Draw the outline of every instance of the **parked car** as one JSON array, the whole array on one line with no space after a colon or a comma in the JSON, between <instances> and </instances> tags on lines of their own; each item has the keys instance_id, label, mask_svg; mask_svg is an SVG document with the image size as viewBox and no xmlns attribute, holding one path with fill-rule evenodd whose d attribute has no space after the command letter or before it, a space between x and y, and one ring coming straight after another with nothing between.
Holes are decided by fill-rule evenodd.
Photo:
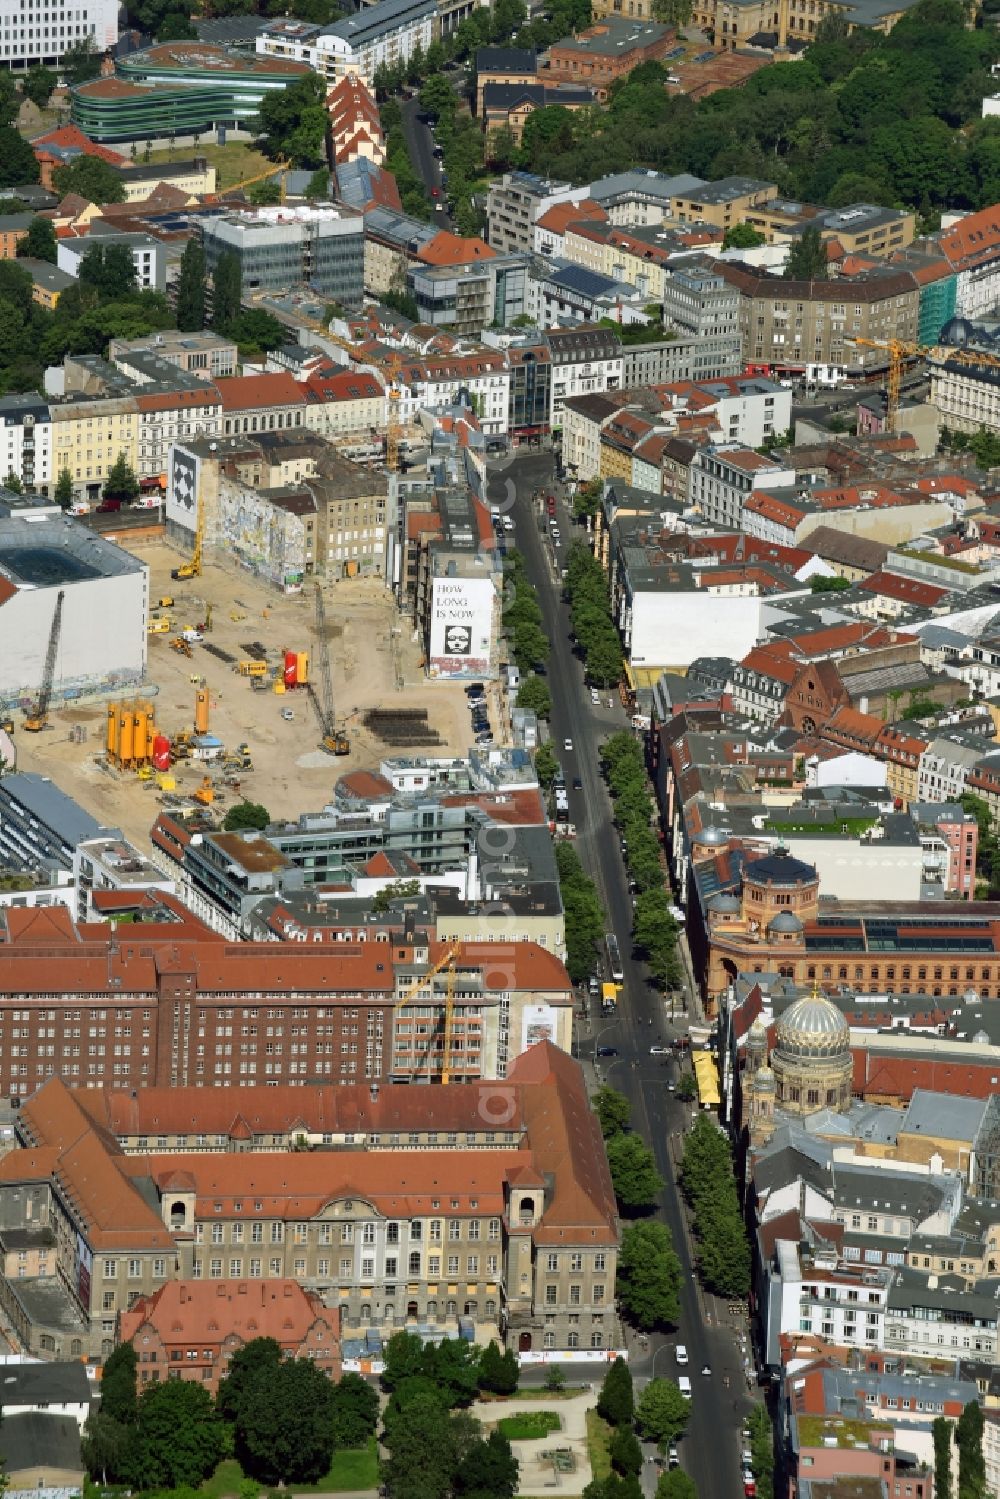
<instances>
[{"instance_id":1,"label":"parked car","mask_svg":"<svg viewBox=\"0 0 1000 1499\"><path fill-rule=\"evenodd\" d=\"M665 1045L654 1045L650 1047L650 1056L668 1056L670 1053L670 1048Z\"/></svg>"},{"instance_id":2,"label":"parked car","mask_svg":"<svg viewBox=\"0 0 1000 1499\"><path fill-rule=\"evenodd\" d=\"M619 1048L611 1046L597 1047L596 1055L599 1057L617 1057L619 1054Z\"/></svg>"},{"instance_id":3,"label":"parked car","mask_svg":"<svg viewBox=\"0 0 1000 1499\"><path fill-rule=\"evenodd\" d=\"M689 1364L689 1355L685 1344L677 1344L675 1350L675 1360L677 1364L683 1366Z\"/></svg>"}]
</instances>

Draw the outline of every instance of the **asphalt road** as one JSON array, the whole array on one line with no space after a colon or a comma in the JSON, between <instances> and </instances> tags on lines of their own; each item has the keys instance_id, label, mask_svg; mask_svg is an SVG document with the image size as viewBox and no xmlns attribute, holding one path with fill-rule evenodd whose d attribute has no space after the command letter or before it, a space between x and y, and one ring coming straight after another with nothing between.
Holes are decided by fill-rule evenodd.
<instances>
[{"instance_id":1,"label":"asphalt road","mask_svg":"<svg viewBox=\"0 0 1000 1499\"><path fill-rule=\"evenodd\" d=\"M425 185L435 204L441 203L442 207L434 211L434 223L438 229L450 230L452 226L446 204L447 194L441 183L441 164L433 155L433 136L430 128L420 117L420 106L417 98L400 101L404 132L411 163ZM434 199L432 190L436 188L441 196Z\"/></svg>"},{"instance_id":2,"label":"asphalt road","mask_svg":"<svg viewBox=\"0 0 1000 1499\"><path fill-rule=\"evenodd\" d=\"M631 958L631 902L611 806L598 761L600 743L610 734L627 726L620 703L609 710L605 693L595 708L584 682L583 665L573 652L568 608L562 601L559 570L572 539L578 534L554 480L551 454L533 453L516 457L490 477L489 498L514 516L515 532L506 540L523 554L527 576L535 586L551 650L546 673L552 697L551 735L566 777L571 819L577 829L576 848L596 886L622 954L625 982L617 1016L609 1021L597 1013L578 1026L578 1052L589 1070L597 1046L616 1046L618 1057L597 1059L595 1077L624 1093L631 1103L633 1123L653 1150L667 1187L660 1206L682 1264L681 1323L675 1335L649 1338L647 1347L630 1338L630 1363L638 1386L653 1375L676 1378L679 1372L688 1373L693 1385L692 1417L680 1450L682 1464L703 1496L742 1496L739 1472L739 1437L742 1418L751 1409L737 1340L727 1322L728 1313L703 1297L697 1286L684 1216L676 1185L671 1141L676 1147L693 1111L666 1088L677 1063L650 1057L650 1047L684 1031L684 1021L672 1025L661 996L651 988L643 965ZM541 505L531 502L534 489L557 492L563 548L553 549ZM687 1345L690 1363L682 1372L676 1364L673 1349L678 1342ZM648 1489L654 1476L648 1464L643 1477ZM574 775L583 781L582 792L571 789ZM574 743L571 752L562 747L567 736ZM706 1364L713 1369L710 1377L699 1373Z\"/></svg>"}]
</instances>

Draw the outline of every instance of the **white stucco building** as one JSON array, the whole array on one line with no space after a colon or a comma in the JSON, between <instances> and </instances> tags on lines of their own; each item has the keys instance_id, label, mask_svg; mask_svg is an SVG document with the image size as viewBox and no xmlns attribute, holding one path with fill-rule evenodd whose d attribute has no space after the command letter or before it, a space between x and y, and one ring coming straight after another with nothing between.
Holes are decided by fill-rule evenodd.
<instances>
[{"instance_id":1,"label":"white stucco building","mask_svg":"<svg viewBox=\"0 0 1000 1499\"><path fill-rule=\"evenodd\" d=\"M140 681L146 666L148 595L148 567L139 560L52 506L40 510L10 507L7 514L0 513L0 701L6 709L32 704L39 693L50 637L56 637L52 698L55 705L62 697L88 691L127 689Z\"/></svg>"}]
</instances>

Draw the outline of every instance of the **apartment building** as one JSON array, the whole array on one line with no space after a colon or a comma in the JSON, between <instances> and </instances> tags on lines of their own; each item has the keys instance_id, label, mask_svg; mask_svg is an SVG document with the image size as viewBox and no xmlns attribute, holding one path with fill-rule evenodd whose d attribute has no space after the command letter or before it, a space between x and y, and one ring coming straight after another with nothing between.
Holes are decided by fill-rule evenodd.
<instances>
[{"instance_id":1,"label":"apartment building","mask_svg":"<svg viewBox=\"0 0 1000 1499\"><path fill-rule=\"evenodd\" d=\"M97 238L93 234L71 239L59 239L57 245L57 268L75 277L79 277L81 262L95 243L105 247L126 245L131 253L138 288L164 291L166 284L166 249L165 244L151 235L140 233L116 233Z\"/></svg>"},{"instance_id":2,"label":"apartment building","mask_svg":"<svg viewBox=\"0 0 1000 1499\"><path fill-rule=\"evenodd\" d=\"M753 272L741 265L719 262L719 273L740 293L740 330L744 357L750 367L760 372L802 373L809 364L830 364L853 371L884 367L886 356L883 350L860 347L851 340L864 337L883 345L892 338L911 342L916 338L919 308L919 290L911 273L887 270L853 278L844 277L818 282L798 282Z\"/></svg>"},{"instance_id":3,"label":"apartment building","mask_svg":"<svg viewBox=\"0 0 1000 1499\"><path fill-rule=\"evenodd\" d=\"M19 1146L0 1160L0 1228L46 1236L49 1247L37 1274L0 1282L0 1301L27 1348L61 1357L108 1355L120 1320L137 1303L146 1312L170 1282L216 1283L221 1299L241 1283L271 1287L287 1279L338 1308L344 1337L423 1326L453 1337L464 1327L479 1341L496 1336L519 1352L589 1350L602 1363L619 1343L613 1296L620 1227L603 1143L578 1064L545 1041L532 1045L513 1067L506 1085L454 1083L448 1090L404 1088L300 1091L299 1135L318 1131L327 1145L319 1153L276 1151L270 1138L258 1149L259 1123L289 1118L278 1091L247 1088L219 1114L220 1093L160 1092L153 1111L142 1094L73 1093L56 1077L22 1106L17 1122ZM194 1148L178 1154L165 1140L194 1129ZM138 1142L139 1154L128 1154L111 1121Z\"/></svg>"},{"instance_id":4,"label":"apartment building","mask_svg":"<svg viewBox=\"0 0 1000 1499\"><path fill-rule=\"evenodd\" d=\"M58 475L52 466L52 425L48 403L34 394L11 394L0 398L0 464L4 475L13 474L19 478L26 490L47 495Z\"/></svg>"},{"instance_id":5,"label":"apartment building","mask_svg":"<svg viewBox=\"0 0 1000 1499\"><path fill-rule=\"evenodd\" d=\"M78 394L49 402L52 436L51 482L56 482L63 471L68 471L73 479L75 492L91 501L99 500L105 480L118 458L123 455L134 472L138 471L139 410L135 396L111 396L92 399Z\"/></svg>"},{"instance_id":6,"label":"apartment building","mask_svg":"<svg viewBox=\"0 0 1000 1499\"><path fill-rule=\"evenodd\" d=\"M569 201L578 202L588 197L587 188L574 188L571 184L541 178L531 173L518 171L503 174L502 178L492 183L487 194L487 234L490 245L500 254L528 253L534 250L535 224L548 209L557 204Z\"/></svg>"},{"instance_id":7,"label":"apartment building","mask_svg":"<svg viewBox=\"0 0 1000 1499\"><path fill-rule=\"evenodd\" d=\"M28 11L13 0L4 0L0 13L2 36L0 43L0 63L14 73L24 72L30 67L40 65L56 67L67 50L91 42L97 54L113 49L118 39L118 7L113 0L92 0L87 9L68 12L54 0Z\"/></svg>"},{"instance_id":8,"label":"apartment building","mask_svg":"<svg viewBox=\"0 0 1000 1499\"><path fill-rule=\"evenodd\" d=\"M517 318L527 314L529 302L529 263L524 255L496 255L491 258L475 258L463 263L435 265L422 263L422 255L410 263L406 273L406 287L417 303L420 321L435 327L445 327L459 336L475 337L492 324L507 328Z\"/></svg>"},{"instance_id":9,"label":"apartment building","mask_svg":"<svg viewBox=\"0 0 1000 1499\"><path fill-rule=\"evenodd\" d=\"M354 435L361 436L384 432L386 417L386 391L381 379L372 372L361 370L338 371L331 366L308 376L304 386L309 400L305 413L305 427L331 439Z\"/></svg>"},{"instance_id":10,"label":"apartment building","mask_svg":"<svg viewBox=\"0 0 1000 1499\"><path fill-rule=\"evenodd\" d=\"M985 357L982 366L965 360L961 363L946 359L944 363L933 362L930 367L932 404L940 411L943 424L954 430L973 434L983 428L992 433L1000 432L1000 373ZM974 359L974 350L968 353Z\"/></svg>"},{"instance_id":11,"label":"apartment building","mask_svg":"<svg viewBox=\"0 0 1000 1499\"><path fill-rule=\"evenodd\" d=\"M576 328L563 330L551 329L547 335L552 368L550 425L553 431L561 427L565 402L576 397L620 390L623 383L623 352L619 339L613 330L582 325Z\"/></svg>"},{"instance_id":12,"label":"apartment building","mask_svg":"<svg viewBox=\"0 0 1000 1499\"><path fill-rule=\"evenodd\" d=\"M743 506L756 489L791 487L796 481L795 471L751 449L732 444L721 444L700 451L692 464L689 482L689 497L708 522L736 530L742 529Z\"/></svg>"},{"instance_id":13,"label":"apartment building","mask_svg":"<svg viewBox=\"0 0 1000 1499\"><path fill-rule=\"evenodd\" d=\"M194 437L218 435L221 429L223 404L218 391L206 383L202 390L172 392L166 391L145 395L140 388L135 397L138 422L137 453L139 478L163 475L167 471L169 452L172 444Z\"/></svg>"},{"instance_id":14,"label":"apartment building","mask_svg":"<svg viewBox=\"0 0 1000 1499\"><path fill-rule=\"evenodd\" d=\"M325 26L313 25L295 20L276 20L258 34L255 46L258 54L305 63L333 85L346 76L356 75L371 89L377 68L406 61L417 51L425 53L433 40L438 0L377 0L379 2Z\"/></svg>"},{"instance_id":15,"label":"apartment building","mask_svg":"<svg viewBox=\"0 0 1000 1499\"><path fill-rule=\"evenodd\" d=\"M698 339L711 338L729 338L738 342L740 325L740 298L738 289L728 282L712 262L701 256L671 267L663 289L663 318L665 326Z\"/></svg>"}]
</instances>

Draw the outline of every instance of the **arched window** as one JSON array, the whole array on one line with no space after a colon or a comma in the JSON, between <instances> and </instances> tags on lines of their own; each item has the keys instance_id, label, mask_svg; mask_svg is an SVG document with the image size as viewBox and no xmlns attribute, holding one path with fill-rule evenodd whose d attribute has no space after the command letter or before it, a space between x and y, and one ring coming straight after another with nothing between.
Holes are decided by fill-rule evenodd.
<instances>
[{"instance_id":1,"label":"arched window","mask_svg":"<svg viewBox=\"0 0 1000 1499\"><path fill-rule=\"evenodd\" d=\"M591 1334L591 1348L598 1349L603 1347L603 1333L599 1331L596 1331Z\"/></svg>"},{"instance_id":2,"label":"arched window","mask_svg":"<svg viewBox=\"0 0 1000 1499\"><path fill-rule=\"evenodd\" d=\"M543 1347L546 1349L550 1349L555 1347L555 1333L551 1331L545 1331L543 1338Z\"/></svg>"},{"instance_id":3,"label":"arched window","mask_svg":"<svg viewBox=\"0 0 1000 1499\"><path fill-rule=\"evenodd\" d=\"M576 1349L579 1345L579 1334L576 1332L570 1332L567 1337L567 1347L571 1349Z\"/></svg>"},{"instance_id":4,"label":"arched window","mask_svg":"<svg viewBox=\"0 0 1000 1499\"><path fill-rule=\"evenodd\" d=\"M368 1302L363 1302L360 1309L360 1322L367 1323L371 1321L371 1304Z\"/></svg>"}]
</instances>

